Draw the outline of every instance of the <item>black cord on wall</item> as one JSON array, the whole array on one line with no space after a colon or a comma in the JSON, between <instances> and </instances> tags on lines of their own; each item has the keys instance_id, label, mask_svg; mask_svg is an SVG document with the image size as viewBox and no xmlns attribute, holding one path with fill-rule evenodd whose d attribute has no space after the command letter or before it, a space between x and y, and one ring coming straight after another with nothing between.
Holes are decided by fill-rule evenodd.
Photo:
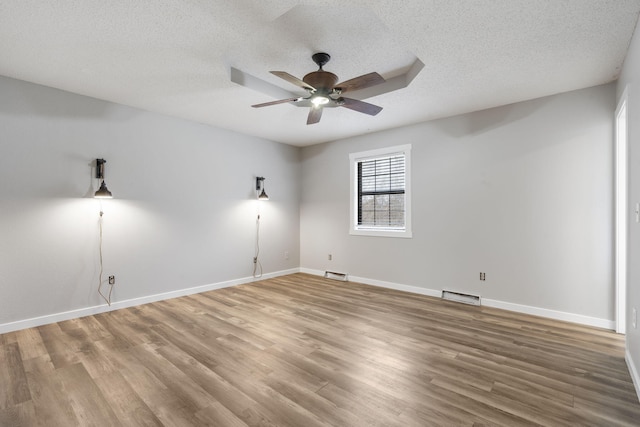
<instances>
[{"instance_id":1,"label":"black cord on wall","mask_svg":"<svg viewBox=\"0 0 640 427\"><path fill-rule=\"evenodd\" d=\"M256 221L256 234L255 251L255 255L253 259L254 266L253 273L253 278L258 278L262 277L263 272L262 271L262 266L259 260L260 247L259 244L260 220L260 216L258 213Z\"/></svg>"},{"instance_id":2,"label":"black cord on wall","mask_svg":"<svg viewBox=\"0 0 640 427\"><path fill-rule=\"evenodd\" d=\"M104 213L101 209L100 214L99 223L99 259L100 263L99 282L98 292L102 298L106 301L109 306L111 305L111 296L113 288L113 285L109 284L109 291L107 296L104 295L101 290L103 283L103 278L102 280L103 272L103 217Z\"/></svg>"}]
</instances>

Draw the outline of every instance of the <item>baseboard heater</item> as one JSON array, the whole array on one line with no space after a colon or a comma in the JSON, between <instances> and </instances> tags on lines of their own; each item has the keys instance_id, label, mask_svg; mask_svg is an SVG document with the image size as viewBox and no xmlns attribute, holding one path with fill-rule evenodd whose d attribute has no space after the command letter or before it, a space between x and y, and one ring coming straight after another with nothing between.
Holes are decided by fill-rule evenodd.
<instances>
[{"instance_id":1,"label":"baseboard heater","mask_svg":"<svg viewBox=\"0 0 640 427\"><path fill-rule=\"evenodd\" d=\"M473 305L480 306L481 304L481 297L477 295L466 294L447 290L442 290L442 299Z\"/></svg>"},{"instance_id":2,"label":"baseboard heater","mask_svg":"<svg viewBox=\"0 0 640 427\"><path fill-rule=\"evenodd\" d=\"M329 271L325 271L324 276L324 278L326 278L347 282L348 280L348 274L344 273L335 272Z\"/></svg>"}]
</instances>

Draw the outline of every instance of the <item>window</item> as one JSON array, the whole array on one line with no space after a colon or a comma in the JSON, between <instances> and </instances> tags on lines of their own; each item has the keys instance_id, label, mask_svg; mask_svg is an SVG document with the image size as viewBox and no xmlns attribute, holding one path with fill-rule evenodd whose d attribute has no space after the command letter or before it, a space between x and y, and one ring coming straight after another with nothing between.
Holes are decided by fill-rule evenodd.
<instances>
[{"instance_id":1,"label":"window","mask_svg":"<svg viewBox=\"0 0 640 427\"><path fill-rule=\"evenodd\" d=\"M350 154L351 182L351 220L350 233L356 235L395 237L411 237L410 192L410 145L394 147Z\"/></svg>"}]
</instances>

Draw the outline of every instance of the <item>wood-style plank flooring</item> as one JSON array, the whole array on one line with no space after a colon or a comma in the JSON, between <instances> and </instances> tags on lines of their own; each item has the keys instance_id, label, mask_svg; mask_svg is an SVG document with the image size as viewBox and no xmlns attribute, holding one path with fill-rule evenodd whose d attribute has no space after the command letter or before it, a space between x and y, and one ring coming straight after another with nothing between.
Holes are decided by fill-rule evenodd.
<instances>
[{"instance_id":1,"label":"wood-style plank flooring","mask_svg":"<svg viewBox=\"0 0 640 427\"><path fill-rule=\"evenodd\" d=\"M297 274L0 335L0 426L300 426L511 426L534 425L557 426L597 426L640 425L640 405L624 361L624 338L609 331L483 307L474 307L391 290Z\"/></svg>"}]
</instances>

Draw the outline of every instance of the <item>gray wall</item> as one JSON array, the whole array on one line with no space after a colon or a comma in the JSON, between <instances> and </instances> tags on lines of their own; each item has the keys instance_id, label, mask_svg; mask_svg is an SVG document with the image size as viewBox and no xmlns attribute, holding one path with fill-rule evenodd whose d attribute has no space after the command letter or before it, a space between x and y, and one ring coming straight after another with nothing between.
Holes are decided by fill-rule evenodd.
<instances>
[{"instance_id":1,"label":"gray wall","mask_svg":"<svg viewBox=\"0 0 640 427\"><path fill-rule=\"evenodd\" d=\"M337 271L364 278L427 289L449 289L480 295L484 298L592 318L610 325L614 317L613 251L612 138L615 85L606 85L493 109L305 148L302 152L301 242L301 265L303 269ZM349 153L401 144L412 144L413 239L354 236L349 235ZM479 281L479 272L486 272L486 282Z\"/></svg>"},{"instance_id":2,"label":"gray wall","mask_svg":"<svg viewBox=\"0 0 640 427\"><path fill-rule=\"evenodd\" d=\"M622 95L624 89L628 86L628 102L627 106L628 118L628 165L629 169L628 194L629 205L628 256L626 335L627 359L636 383L636 389L640 397L640 330L633 328L631 318L632 309L635 308L640 311L640 255L640 225L634 221L635 215L634 210L636 202L640 202L640 51L640 36L637 26L617 86L618 98Z\"/></svg>"},{"instance_id":3,"label":"gray wall","mask_svg":"<svg viewBox=\"0 0 640 427\"><path fill-rule=\"evenodd\" d=\"M98 211L104 210L104 249L105 275L116 274L115 301L123 301L251 277L256 215L261 209L261 258L267 274L302 269L343 271L355 276L434 290L445 288L478 294L484 298L609 321L614 320L612 209L612 133L615 87L607 85L484 111L300 149L23 82L0 77L0 286L0 324L102 305L96 291L98 270ZM407 143L413 144L413 239L398 239L348 235L349 172L348 153ZM86 196L96 190L90 165L97 156L107 159L107 183L117 198L101 202ZM271 201L258 204L253 191L255 175L264 175ZM488 274L485 283L478 280L480 270Z\"/></svg>"},{"instance_id":4,"label":"gray wall","mask_svg":"<svg viewBox=\"0 0 640 427\"><path fill-rule=\"evenodd\" d=\"M97 293L99 265L98 240L98 221L100 208L104 211L104 275L115 274L117 281L112 297L116 302L250 277L252 273L257 213L261 209L261 258L265 273L299 268L299 149L198 124L72 94L0 76L0 278L0 325L31 318L87 308L103 304ZM96 190L90 164L98 157L106 158L106 182L116 198L102 202L87 196ZM255 175L266 176L266 189L271 198L268 203L255 200ZM283 255L286 250L290 255L287 261Z\"/></svg>"}]
</instances>

